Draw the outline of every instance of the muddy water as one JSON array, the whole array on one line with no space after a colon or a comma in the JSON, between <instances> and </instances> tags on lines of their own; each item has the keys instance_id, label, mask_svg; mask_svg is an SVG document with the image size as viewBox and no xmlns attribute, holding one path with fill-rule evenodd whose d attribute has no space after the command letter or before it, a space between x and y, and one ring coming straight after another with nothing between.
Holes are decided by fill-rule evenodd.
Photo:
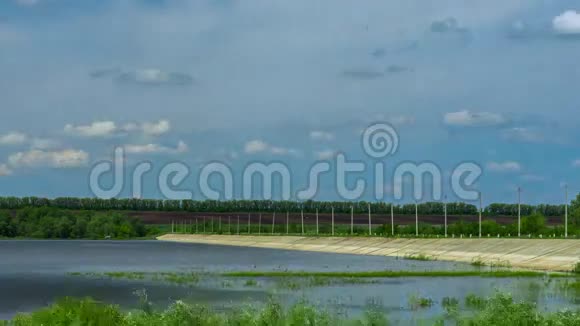
<instances>
[{"instance_id":1,"label":"muddy water","mask_svg":"<svg viewBox=\"0 0 580 326\"><path fill-rule=\"evenodd\" d=\"M428 297L439 303L443 297L464 298L467 294L490 295L496 289L513 292L518 297L535 302L550 309L573 305L569 298L561 297L548 290L541 280L473 278L410 278L377 280L375 284L341 284L323 287L312 287L291 291L279 286L274 280L260 279L257 287L246 287L243 279L206 278L195 286L182 286L146 280L131 281L71 276L71 272L92 273L119 271L153 272L158 271L201 271L214 272L240 270L352 271L375 270L425 270L474 269L470 265L442 262L413 261L388 257L345 255L251 248L216 246L149 241L0 241L0 319L8 319L18 312L28 312L51 303L63 296L84 297L89 296L102 301L115 303L127 308L136 307L138 300L134 294L136 290L146 289L150 300L161 308L177 300L208 304L220 309L243 303L262 302L272 295L284 302L290 303L303 298L332 310L348 315L358 314L371 304L379 306L394 319L409 320L437 315L443 311L439 305L419 311L411 311L408 303L411 296Z\"/></svg>"}]
</instances>

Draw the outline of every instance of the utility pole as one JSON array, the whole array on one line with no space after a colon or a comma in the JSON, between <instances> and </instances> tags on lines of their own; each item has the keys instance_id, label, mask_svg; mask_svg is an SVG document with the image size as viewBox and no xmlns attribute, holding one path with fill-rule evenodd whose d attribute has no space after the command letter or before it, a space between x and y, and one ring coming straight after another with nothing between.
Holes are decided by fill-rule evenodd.
<instances>
[{"instance_id":1,"label":"utility pole","mask_svg":"<svg viewBox=\"0 0 580 326\"><path fill-rule=\"evenodd\" d=\"M288 236L289 232L289 213L287 210L286 217L286 233Z\"/></svg>"},{"instance_id":2,"label":"utility pole","mask_svg":"<svg viewBox=\"0 0 580 326\"><path fill-rule=\"evenodd\" d=\"M354 233L354 209L352 205L351 206L351 235L355 234Z\"/></svg>"},{"instance_id":3,"label":"utility pole","mask_svg":"<svg viewBox=\"0 0 580 326\"><path fill-rule=\"evenodd\" d=\"M332 209L332 213L331 216L332 214L331 220L332 218L331 227L332 231L331 232L333 237L334 235L334 223L335 225L334 220L335 220L334 211L334 207L330 208Z\"/></svg>"},{"instance_id":4,"label":"utility pole","mask_svg":"<svg viewBox=\"0 0 580 326\"><path fill-rule=\"evenodd\" d=\"M565 184L565 238L569 237L568 236L568 186L569 185Z\"/></svg>"},{"instance_id":5,"label":"utility pole","mask_svg":"<svg viewBox=\"0 0 580 326\"><path fill-rule=\"evenodd\" d=\"M319 217L318 208L316 208L316 233L318 236L319 232Z\"/></svg>"},{"instance_id":6,"label":"utility pole","mask_svg":"<svg viewBox=\"0 0 580 326\"><path fill-rule=\"evenodd\" d=\"M418 203L416 199L415 204L415 209L416 225L416 236L417 238L419 234L418 215Z\"/></svg>"},{"instance_id":7,"label":"utility pole","mask_svg":"<svg viewBox=\"0 0 580 326\"><path fill-rule=\"evenodd\" d=\"M231 234L231 216L228 216L228 233Z\"/></svg>"},{"instance_id":8,"label":"utility pole","mask_svg":"<svg viewBox=\"0 0 580 326\"><path fill-rule=\"evenodd\" d=\"M521 187L519 187L517 188L518 196L518 237L521 237Z\"/></svg>"},{"instance_id":9,"label":"utility pole","mask_svg":"<svg viewBox=\"0 0 580 326\"><path fill-rule=\"evenodd\" d=\"M248 216L248 234L252 233L251 232L251 213L249 213Z\"/></svg>"},{"instance_id":10,"label":"utility pole","mask_svg":"<svg viewBox=\"0 0 580 326\"><path fill-rule=\"evenodd\" d=\"M369 221L368 219L369 225L369 236L372 235L372 229L371 212L371 207L369 202L368 205L368 215Z\"/></svg>"},{"instance_id":11,"label":"utility pole","mask_svg":"<svg viewBox=\"0 0 580 326\"><path fill-rule=\"evenodd\" d=\"M448 235L448 228L447 211L447 197L445 194L444 199L444 229L445 237L449 236Z\"/></svg>"},{"instance_id":12,"label":"utility pole","mask_svg":"<svg viewBox=\"0 0 580 326\"><path fill-rule=\"evenodd\" d=\"M272 226L272 235L274 234L275 228L275 222L276 214L274 211L273 215Z\"/></svg>"},{"instance_id":13,"label":"utility pole","mask_svg":"<svg viewBox=\"0 0 580 326\"><path fill-rule=\"evenodd\" d=\"M479 238L483 237L482 236L482 194L480 190L479 195Z\"/></svg>"},{"instance_id":14,"label":"utility pole","mask_svg":"<svg viewBox=\"0 0 580 326\"><path fill-rule=\"evenodd\" d=\"M241 234L240 233L240 218L238 214L237 216L237 235Z\"/></svg>"},{"instance_id":15,"label":"utility pole","mask_svg":"<svg viewBox=\"0 0 580 326\"><path fill-rule=\"evenodd\" d=\"M393 237L394 235L394 206L392 202L391 204L390 210L391 216L391 233Z\"/></svg>"},{"instance_id":16,"label":"utility pole","mask_svg":"<svg viewBox=\"0 0 580 326\"><path fill-rule=\"evenodd\" d=\"M304 211L302 207L301 214L301 232L303 236L304 234Z\"/></svg>"},{"instance_id":17,"label":"utility pole","mask_svg":"<svg viewBox=\"0 0 580 326\"><path fill-rule=\"evenodd\" d=\"M260 212L259 217L259 226L258 235L261 235L261 225L262 219L262 215Z\"/></svg>"}]
</instances>

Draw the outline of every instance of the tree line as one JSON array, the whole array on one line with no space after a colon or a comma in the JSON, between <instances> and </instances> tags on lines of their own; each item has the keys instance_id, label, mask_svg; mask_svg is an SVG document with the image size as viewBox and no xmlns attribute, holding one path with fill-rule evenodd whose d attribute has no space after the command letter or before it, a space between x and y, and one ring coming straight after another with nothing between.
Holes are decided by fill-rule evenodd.
<instances>
[{"instance_id":1,"label":"tree line","mask_svg":"<svg viewBox=\"0 0 580 326\"><path fill-rule=\"evenodd\" d=\"M152 199L120 199L114 198L110 199L62 197L52 199L36 197L0 197L0 209L18 209L28 207L52 207L64 209L106 211L114 210L123 211L173 211L226 213L233 212L299 212L303 210L309 213L313 213L317 210L322 213L330 213L334 207L335 213L350 213L352 208L355 214L367 213L369 206L373 213L388 214L391 210L391 204L386 202L315 201L310 200L305 202L264 200L231 200L227 201L209 200L174 200ZM537 212L547 216L564 216L564 205L553 205L541 204L539 205L521 205L521 215L528 215ZM516 216L518 212L518 204L493 203L483 209L483 214L489 216ZM447 214L452 215L473 215L478 213L478 207L472 204L460 202L447 203ZM424 215L444 215L444 204L440 202L427 202L418 204L419 212ZM415 214L415 204L405 204L403 205L394 205L393 210L398 214Z\"/></svg>"},{"instance_id":2,"label":"tree line","mask_svg":"<svg viewBox=\"0 0 580 326\"><path fill-rule=\"evenodd\" d=\"M126 216L122 214L113 212L81 211L74 211L44 206L46 207L30 207L19 209L13 214L7 211L0 211L0 237L13 238L17 237L47 239L125 239L143 237L155 231L142 223L139 219Z\"/></svg>"},{"instance_id":3,"label":"tree line","mask_svg":"<svg viewBox=\"0 0 580 326\"><path fill-rule=\"evenodd\" d=\"M303 202L291 201L257 200L232 200L228 201L206 200L173 200L151 199L112 199L61 197L52 199L36 197L0 197L0 209L19 209L29 207L49 207L76 210L109 211L113 210L122 211L177 211L200 212L298 212L302 210L313 213L317 210L322 213L330 213L334 207L335 213L350 213L352 208L355 214L367 213L369 206L373 213L386 214L390 213L392 204L384 202L348 201L307 201ZM533 205L522 204L520 208L522 215L529 215L535 212L548 216L564 216L565 205L551 205L547 204ZM483 214L489 216L518 216L518 204L492 203L483 209ZM462 202L449 202L447 206L447 214L452 215L474 215L478 213L478 206ZM424 215L444 215L444 202L426 202L418 204L418 211ZM393 205L393 210L398 214L415 214L415 204L404 204L402 205Z\"/></svg>"}]
</instances>

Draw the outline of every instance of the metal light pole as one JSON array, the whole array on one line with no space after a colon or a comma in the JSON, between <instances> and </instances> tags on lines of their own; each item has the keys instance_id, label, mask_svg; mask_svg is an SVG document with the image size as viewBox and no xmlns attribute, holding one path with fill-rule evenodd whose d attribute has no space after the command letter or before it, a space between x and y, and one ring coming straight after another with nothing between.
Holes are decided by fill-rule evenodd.
<instances>
[{"instance_id":1,"label":"metal light pole","mask_svg":"<svg viewBox=\"0 0 580 326\"><path fill-rule=\"evenodd\" d=\"M416 225L416 236L417 238L419 234L418 217L418 203L419 202L415 201L415 209Z\"/></svg>"},{"instance_id":2,"label":"metal light pole","mask_svg":"<svg viewBox=\"0 0 580 326\"><path fill-rule=\"evenodd\" d=\"M518 196L518 237L521 237L521 187L519 187L517 188Z\"/></svg>"},{"instance_id":3,"label":"metal light pole","mask_svg":"<svg viewBox=\"0 0 580 326\"><path fill-rule=\"evenodd\" d=\"M482 194L483 193L479 192L479 238L483 237L482 236Z\"/></svg>"},{"instance_id":4,"label":"metal light pole","mask_svg":"<svg viewBox=\"0 0 580 326\"><path fill-rule=\"evenodd\" d=\"M240 233L240 218L238 214L237 219L237 235L241 234Z\"/></svg>"},{"instance_id":5,"label":"metal light pole","mask_svg":"<svg viewBox=\"0 0 580 326\"><path fill-rule=\"evenodd\" d=\"M302 208L301 213L301 232L303 236L304 234L304 211Z\"/></svg>"},{"instance_id":6,"label":"metal light pole","mask_svg":"<svg viewBox=\"0 0 580 326\"><path fill-rule=\"evenodd\" d=\"M447 211L447 196L444 196L444 233L446 238L448 235L448 228Z\"/></svg>"},{"instance_id":7,"label":"metal light pole","mask_svg":"<svg viewBox=\"0 0 580 326\"><path fill-rule=\"evenodd\" d=\"M369 225L369 235L372 235L372 230L371 213L371 207L369 202L368 207L368 215L369 221L368 219Z\"/></svg>"},{"instance_id":8,"label":"metal light pole","mask_svg":"<svg viewBox=\"0 0 580 326\"><path fill-rule=\"evenodd\" d=\"M332 228L331 232L333 237L334 235L334 223L335 225L334 220L335 220L334 211L334 207L330 208L332 209L332 214L331 212L332 217L331 218L332 220L331 225L331 230Z\"/></svg>"},{"instance_id":9,"label":"metal light pole","mask_svg":"<svg viewBox=\"0 0 580 326\"><path fill-rule=\"evenodd\" d=\"M566 183L565 188L565 238L569 237L568 236L568 186Z\"/></svg>"},{"instance_id":10,"label":"metal light pole","mask_svg":"<svg viewBox=\"0 0 580 326\"><path fill-rule=\"evenodd\" d=\"M261 235L261 225L262 219L262 215L260 212L259 217L259 227L258 234Z\"/></svg>"},{"instance_id":11,"label":"metal light pole","mask_svg":"<svg viewBox=\"0 0 580 326\"><path fill-rule=\"evenodd\" d=\"M354 209L352 205L351 206L351 235L355 234L354 233Z\"/></svg>"},{"instance_id":12,"label":"metal light pole","mask_svg":"<svg viewBox=\"0 0 580 326\"><path fill-rule=\"evenodd\" d=\"M392 202L391 204L390 210L391 216L391 231L393 237L394 235L394 206Z\"/></svg>"},{"instance_id":13,"label":"metal light pole","mask_svg":"<svg viewBox=\"0 0 580 326\"><path fill-rule=\"evenodd\" d=\"M319 217L318 208L316 208L316 233L318 236L319 232Z\"/></svg>"},{"instance_id":14,"label":"metal light pole","mask_svg":"<svg viewBox=\"0 0 580 326\"><path fill-rule=\"evenodd\" d=\"M248 217L248 234L251 234L251 215L249 212Z\"/></svg>"},{"instance_id":15,"label":"metal light pole","mask_svg":"<svg viewBox=\"0 0 580 326\"><path fill-rule=\"evenodd\" d=\"M274 211L273 215L272 226L272 232L271 232L273 236L275 229L275 222L276 214Z\"/></svg>"},{"instance_id":16,"label":"metal light pole","mask_svg":"<svg viewBox=\"0 0 580 326\"><path fill-rule=\"evenodd\" d=\"M287 210L286 217L286 233L288 236L289 232L289 213Z\"/></svg>"}]
</instances>

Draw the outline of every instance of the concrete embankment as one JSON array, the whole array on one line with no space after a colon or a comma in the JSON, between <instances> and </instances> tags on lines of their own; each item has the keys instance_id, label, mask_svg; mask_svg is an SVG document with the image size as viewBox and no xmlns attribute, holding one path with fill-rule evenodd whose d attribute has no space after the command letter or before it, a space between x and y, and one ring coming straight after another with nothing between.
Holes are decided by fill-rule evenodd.
<instances>
[{"instance_id":1,"label":"concrete embankment","mask_svg":"<svg viewBox=\"0 0 580 326\"><path fill-rule=\"evenodd\" d=\"M471 262L476 260L489 264L508 264L513 267L542 270L559 271L573 270L575 264L580 261L580 240L546 239L499 239L495 238L473 239L443 238L427 239L376 238L320 237L285 236L247 236L225 235L201 235L167 234L157 238L158 240L178 242L265 248L323 252L345 254L353 254L403 257L417 255L425 255L434 259L446 261Z\"/></svg>"}]
</instances>

